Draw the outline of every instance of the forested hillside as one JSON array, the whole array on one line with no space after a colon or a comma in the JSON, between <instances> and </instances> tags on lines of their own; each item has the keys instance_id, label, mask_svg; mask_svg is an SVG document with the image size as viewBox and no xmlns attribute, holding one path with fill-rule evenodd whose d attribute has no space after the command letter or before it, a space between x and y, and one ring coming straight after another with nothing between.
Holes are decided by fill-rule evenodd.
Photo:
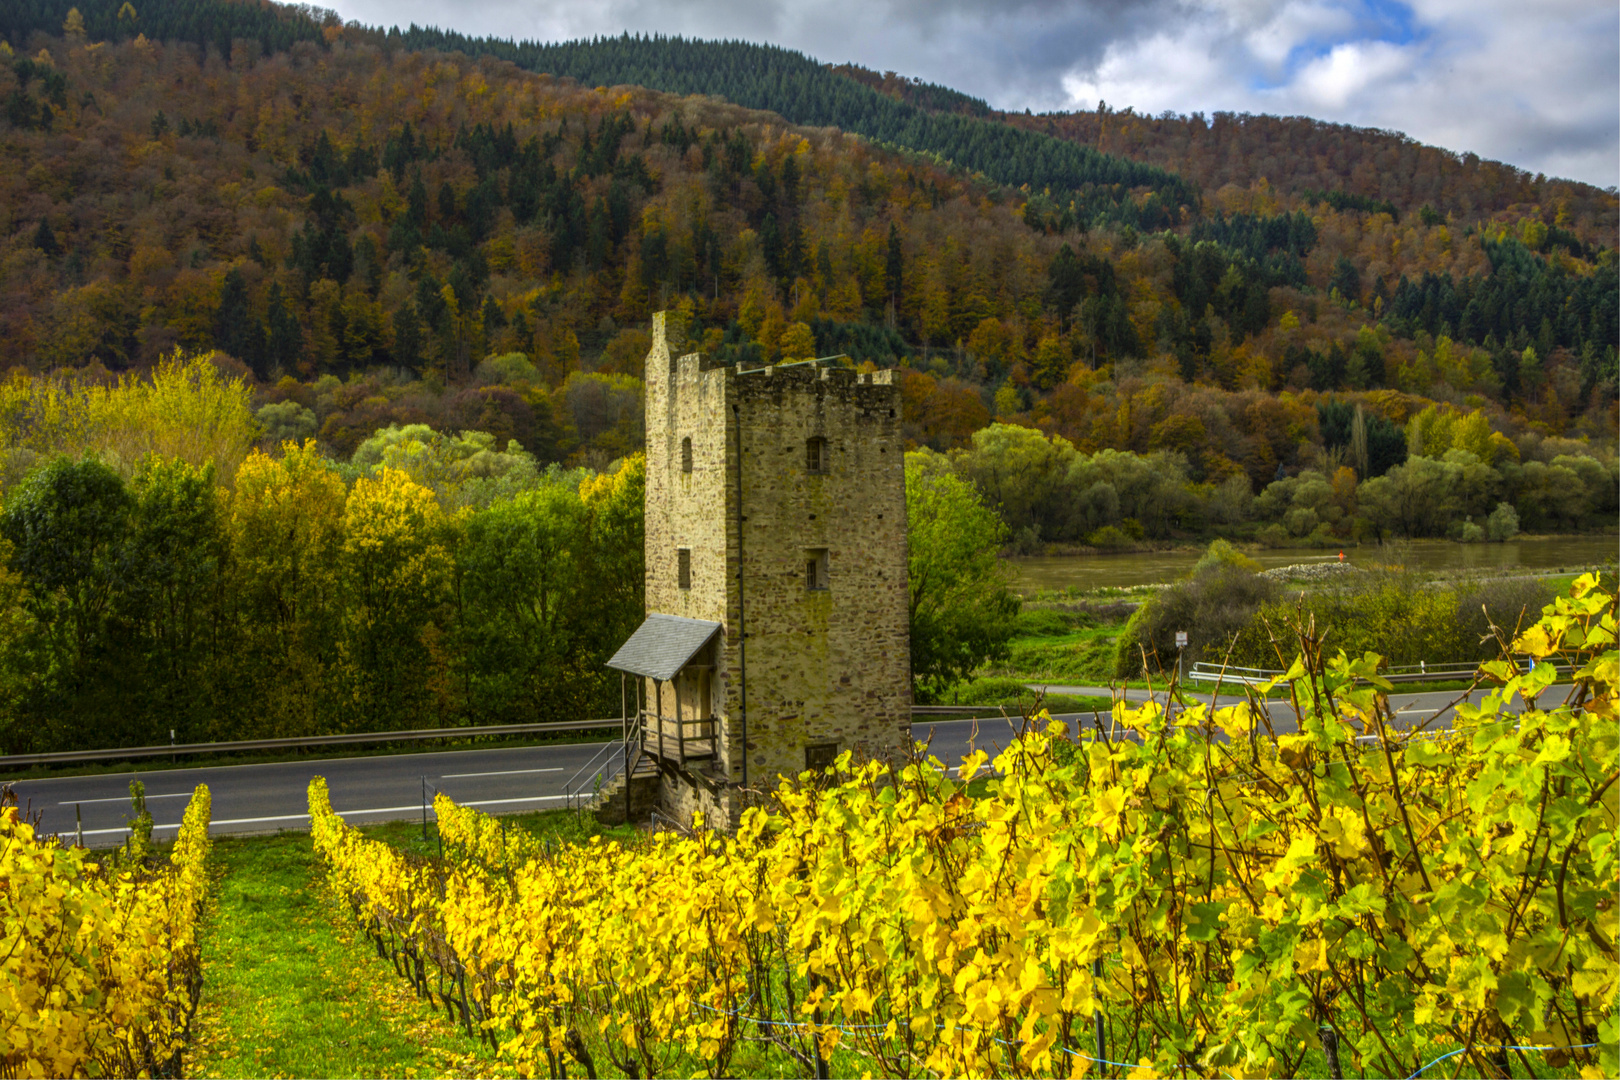
<instances>
[{"instance_id":1,"label":"forested hillside","mask_svg":"<svg viewBox=\"0 0 1620 1080\"><path fill-rule=\"evenodd\" d=\"M548 457L579 453L602 429L622 431L624 389L604 373L633 374L653 307L680 306L694 343L735 361L842 352L881 364L909 364L915 437L938 448L958 444L993 415L1035 423L1091 447L1200 449L1204 441L1151 432L1191 394L1227 414L1211 447L1263 482L1278 462L1255 449L1230 394L1391 389L1449 400L1475 394L1556 434L1613 401L1615 258L1553 221L1509 217L1470 229L1335 198L1300 210L1265 183L1207 191L1189 223L1157 232L1098 222L1087 232L1072 207L822 129L802 129L719 102L624 89L611 95L459 54L408 51L392 38L329 22L316 38L266 53L315 25L286 10L202 4L138 16L97 8L55 37L19 38L5 71L7 172L0 195L7 225L1 348L8 362L43 367L148 365L173 345L219 348L251 367L273 404L295 399L340 453L390 418L496 428ZM445 394L315 389L316 377L351 378L379 366L444 382ZM541 374L528 394L471 385L482 357L522 352ZM681 55L682 43L628 39L543 54L608 65L616 57ZM166 43L143 36L144 19L183 39ZM898 102L838 75L823 75L883 103ZM1150 409L1119 407L1151 386ZM1158 193L1138 185L1132 201L1146 207ZM717 55L767 55L719 44ZM1381 405L1397 424L1412 408Z\"/></svg>"},{"instance_id":2,"label":"forested hillside","mask_svg":"<svg viewBox=\"0 0 1620 1080\"><path fill-rule=\"evenodd\" d=\"M1462 415L1476 410L1508 440L1592 437L1613 444L1617 269L1614 248L1587 238L1615 197L1566 184L1574 201L1527 208L1515 200L1542 190L1521 175L1387 137L1321 125L1322 146L1282 137L1300 124L1252 117L1206 126L1225 160L1244 159L1247 183L1231 182L1190 148L1177 158L1202 184L984 118L971 99L896 76L825 68L793 52L742 44L635 38L544 46L370 30L302 9L201 0L148 6L29 0L2 15L5 174L0 179L0 361L37 370L148 368L172 348L219 349L254 377L266 438L317 436L340 457L389 422L486 431L549 460L607 463L640 441L639 369L650 311L669 306L692 345L735 363L846 353L853 362L905 367L909 430L918 445L957 448L994 419L1037 428L1081 448L1181 454L1192 483L1245 473L1254 487L1320 462L1332 443L1315 418L1318 395L1329 395L1399 428L1436 401ZM1330 165L1361 145L1354 169L1427 178L1410 190L1288 192L1285 185L1341 183L1339 174L1290 167L1299 154ZM616 77L729 94L822 124L910 139L925 156L716 100L620 86ZM1032 195L974 165L983 152L1015 171L1057 161L1072 184ZM1103 144L1135 154L1198 127L1196 120L1153 122L1159 135ZM1245 133L1265 130L1295 158L1248 153ZM588 84L526 72L494 55L575 72ZM410 48L437 40L486 56ZM1393 149L1445 167L1408 170ZM1010 136L1031 156L990 153ZM1468 201L1471 222L1434 208Z\"/></svg>"},{"instance_id":3,"label":"forested hillside","mask_svg":"<svg viewBox=\"0 0 1620 1080\"><path fill-rule=\"evenodd\" d=\"M1397 219L1403 214L1440 215L1467 226L1495 214L1542 216L1551 207L1558 222L1583 241L1609 247L1620 224L1615 193L1581 183L1533 174L1513 166L1418 143L1402 133L1296 117L1226 113L1145 115L1128 108L1113 111L1104 103L1094 112L1035 114L995 111L980 99L892 72L880 74L850 63L830 69L888 96L926 110L990 118L1175 172L1208 193L1230 184L1246 188L1263 180L1278 192L1301 197L1305 204L1385 212Z\"/></svg>"}]
</instances>

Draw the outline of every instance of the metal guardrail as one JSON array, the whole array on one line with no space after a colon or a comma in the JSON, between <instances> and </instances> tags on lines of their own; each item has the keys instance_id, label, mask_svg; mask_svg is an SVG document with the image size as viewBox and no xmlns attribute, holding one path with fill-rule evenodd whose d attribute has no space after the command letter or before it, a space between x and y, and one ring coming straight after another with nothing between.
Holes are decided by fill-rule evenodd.
<instances>
[{"instance_id":1,"label":"metal guardrail","mask_svg":"<svg viewBox=\"0 0 1620 1080\"><path fill-rule=\"evenodd\" d=\"M621 717L568 722L472 726L387 732L353 733L323 736L276 738L219 742L158 745L93 750L49 752L0 756L0 767L78 763L185 754L222 754L266 750L298 749L324 746L357 745L447 738L492 737L562 731L592 731L623 727ZM913 706L911 712L916 716L946 716L986 710L999 715L1001 706ZM610 745L619 746L616 739Z\"/></svg>"},{"instance_id":2,"label":"metal guardrail","mask_svg":"<svg viewBox=\"0 0 1620 1080\"><path fill-rule=\"evenodd\" d=\"M580 731L622 727L621 718L584 721L475 726L372 733L350 733L338 735L164 745L0 756L0 766L69 763L186 754L229 753L258 750L294 749L333 745L348 745L447 738L486 737L561 731Z\"/></svg>"},{"instance_id":3,"label":"metal guardrail","mask_svg":"<svg viewBox=\"0 0 1620 1080\"><path fill-rule=\"evenodd\" d=\"M1478 664L1443 664L1431 665L1421 662L1417 664L1396 666L1379 672L1381 677L1392 683L1469 680L1478 672ZM1192 665L1188 678L1204 682L1221 682L1234 685L1259 685L1287 673L1280 669L1264 669L1229 666L1200 662ZM1558 668L1561 674L1572 670L1566 665Z\"/></svg>"}]
</instances>

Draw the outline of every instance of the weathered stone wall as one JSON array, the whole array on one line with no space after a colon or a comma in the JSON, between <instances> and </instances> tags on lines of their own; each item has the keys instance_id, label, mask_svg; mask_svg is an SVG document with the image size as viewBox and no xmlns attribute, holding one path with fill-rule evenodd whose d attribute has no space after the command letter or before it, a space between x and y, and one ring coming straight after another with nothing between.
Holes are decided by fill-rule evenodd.
<instances>
[{"instance_id":1,"label":"weathered stone wall","mask_svg":"<svg viewBox=\"0 0 1620 1080\"><path fill-rule=\"evenodd\" d=\"M621 772L593 798L591 806L599 821L605 824L621 824L647 820L662 804L661 777L657 771L639 772L628 778Z\"/></svg>"},{"instance_id":2,"label":"weathered stone wall","mask_svg":"<svg viewBox=\"0 0 1620 1080\"><path fill-rule=\"evenodd\" d=\"M750 786L771 787L779 774L796 775L806 768L806 747L826 744L882 757L908 746L910 735L909 643L903 445L900 431L898 390L884 373L865 375L804 365L735 376L744 499L743 547L746 593ZM826 550L827 589L807 588L809 552ZM807 442L816 437L826 439L827 470L819 475L808 470Z\"/></svg>"},{"instance_id":3,"label":"weathered stone wall","mask_svg":"<svg viewBox=\"0 0 1620 1080\"><path fill-rule=\"evenodd\" d=\"M735 789L708 782L695 776L690 772L664 768L658 774L658 811L683 826L692 827L695 813L701 812L705 826L712 828L729 828L735 825L741 812L739 802L735 797Z\"/></svg>"},{"instance_id":4,"label":"weathered stone wall","mask_svg":"<svg viewBox=\"0 0 1620 1080\"><path fill-rule=\"evenodd\" d=\"M647 416L646 591L648 610L722 622L710 692L723 746L714 774L735 784L746 778L741 740L742 684L739 614L746 615L748 786L769 789L780 774L796 775L806 767L806 747L831 745L880 757L906 748L910 738L909 616L907 600L904 473L898 390L888 372L865 375L804 365L740 374L694 355L672 359L658 314L646 371ZM701 784L682 795L675 779L665 779L665 810L686 820L693 808L734 820L737 807ZM826 551L826 589L807 588L807 553ZM826 439L825 472L811 472L806 445L811 438ZM691 550L691 588L677 587L677 550ZM740 599L737 576L739 528L746 574ZM683 472L683 439L692 439L692 472ZM673 694L665 687L666 709L672 709Z\"/></svg>"}]
</instances>

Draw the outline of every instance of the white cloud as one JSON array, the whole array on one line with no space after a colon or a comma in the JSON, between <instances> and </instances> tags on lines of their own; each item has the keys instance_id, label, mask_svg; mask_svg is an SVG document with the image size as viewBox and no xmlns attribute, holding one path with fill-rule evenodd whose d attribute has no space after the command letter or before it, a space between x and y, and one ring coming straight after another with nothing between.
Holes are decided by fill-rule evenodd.
<instances>
[{"instance_id":1,"label":"white cloud","mask_svg":"<svg viewBox=\"0 0 1620 1080\"><path fill-rule=\"evenodd\" d=\"M1334 46L1327 54L1304 65L1294 80L1299 96L1318 110L1341 112L1354 101L1366 99L1369 89L1386 87L1407 77L1418 59L1413 50L1385 42L1351 42Z\"/></svg>"},{"instance_id":2,"label":"white cloud","mask_svg":"<svg viewBox=\"0 0 1620 1080\"><path fill-rule=\"evenodd\" d=\"M852 61L941 83L1011 109L1093 109L1098 100L1144 112L1243 111L1295 115L1403 131L1418 140L1604 186L1620 184L1620 12L1612 0L1190 0L826 0L814 5L784 0L467 0L452 10L427 0L338 0L341 14L373 25L436 24L469 33L550 40L633 30L764 41L798 49L826 62Z\"/></svg>"},{"instance_id":3,"label":"white cloud","mask_svg":"<svg viewBox=\"0 0 1620 1080\"><path fill-rule=\"evenodd\" d=\"M1114 41L1096 63L1079 65L1063 80L1073 108L1092 107L1100 97L1115 108L1134 104L1141 111L1225 110L1309 115L1328 120L1403 131L1422 141L1608 187L1620 181L1620 16L1613 5L1574 1L1531 5L1513 0L1419 0L1402 24L1382 27L1355 4L1280 3L1268 6L1213 0L1175 28L1146 37Z\"/></svg>"}]
</instances>

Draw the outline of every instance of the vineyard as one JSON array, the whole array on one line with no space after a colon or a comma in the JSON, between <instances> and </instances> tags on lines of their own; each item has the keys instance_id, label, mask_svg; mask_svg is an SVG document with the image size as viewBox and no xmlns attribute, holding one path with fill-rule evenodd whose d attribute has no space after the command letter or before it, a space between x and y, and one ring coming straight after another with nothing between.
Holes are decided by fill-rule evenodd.
<instances>
[{"instance_id":1,"label":"vineyard","mask_svg":"<svg viewBox=\"0 0 1620 1080\"><path fill-rule=\"evenodd\" d=\"M1449 1075L1616 1075L1617 773L1615 601L1586 576L1511 645L1539 661L1527 674L1502 661L1481 669L1498 687L1478 706L1460 706L1450 732L1397 733L1375 657L1328 659L1308 626L1290 680L1299 733L1277 734L1263 709L1117 705L1109 722L1082 733L1040 717L992 764L981 751L950 773L934 762L838 764L776 791L770 807L746 810L735 834L663 832L633 844L544 845L440 796L441 856L422 859L361 835L333 813L323 779L309 786L313 838L333 891L403 978L527 1074L726 1075L743 1065L800 1074L1075 1076L1419 1075L1440 1064ZM1540 701L1561 663L1574 666L1575 691L1562 703Z\"/></svg>"},{"instance_id":2,"label":"vineyard","mask_svg":"<svg viewBox=\"0 0 1620 1080\"><path fill-rule=\"evenodd\" d=\"M0 1076L178 1076L203 980L196 932L208 888L210 796L207 786L196 787L168 861L148 856L149 822L122 851L97 865L84 848L65 848L36 834L14 805L0 809Z\"/></svg>"},{"instance_id":3,"label":"vineyard","mask_svg":"<svg viewBox=\"0 0 1620 1080\"><path fill-rule=\"evenodd\" d=\"M343 823L319 777L308 788L314 856L340 914L425 1001L521 1075L1221 1076L1611 1076L1620 1070L1615 1009L1620 755L1615 599L1587 575L1506 648L1537 659L1528 673L1503 660L1480 670L1497 687L1478 705L1460 705L1450 731L1397 732L1375 656L1329 659L1309 624L1297 630L1302 654L1288 675L1298 732L1278 732L1263 709L1120 705L1083 732L1039 715L992 763L981 750L950 771L925 756L897 764L851 760L784 784L727 834L702 826L619 842L557 843L438 797L439 850L415 855ZM169 858L158 858L139 823L123 849L94 854L40 836L14 804L0 813L0 1076L184 1075L204 973L197 932L208 891L210 792L197 786ZM1545 700L1560 668L1574 671L1566 699Z\"/></svg>"}]
</instances>

